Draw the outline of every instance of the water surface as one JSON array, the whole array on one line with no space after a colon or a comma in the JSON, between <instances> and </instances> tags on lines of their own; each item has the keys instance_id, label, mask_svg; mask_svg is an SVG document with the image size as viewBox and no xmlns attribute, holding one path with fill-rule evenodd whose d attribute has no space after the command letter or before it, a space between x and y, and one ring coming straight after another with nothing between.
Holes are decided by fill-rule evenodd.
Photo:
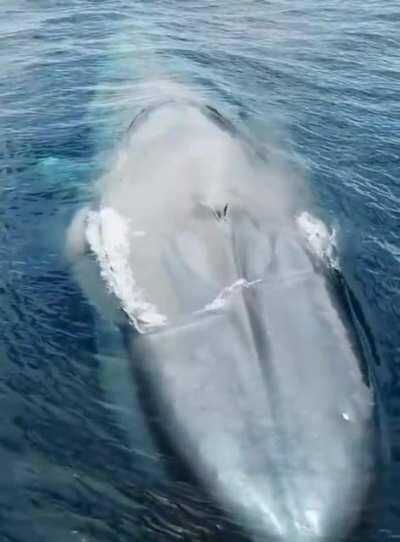
<instances>
[{"instance_id":1,"label":"water surface","mask_svg":"<svg viewBox=\"0 0 400 542\"><path fill-rule=\"evenodd\" d=\"M181 474L177 464L174 479L163 475L163 457L149 445L146 427L133 402L131 418L126 412L130 386L122 387L126 370L123 348L113 330L96 324L96 315L74 281L62 253L63 233L74 211L91 198L91 184L107 166L110 154L142 105L167 94L205 100L265 147L273 148L295 173L306 179L311 191L310 207L339 231L343 272L363 310L374 347L374 372L387 414L392 463L377 503L367 514L368 529L353 540L387 540L400 535L399 482L400 372L400 178L400 10L396 0L361 2L294 0L169 1L71 0L67 3L54 0L2 0L0 11L0 295L0 462L0 540L16 542L170 540L232 540L237 530Z\"/></svg>"}]
</instances>

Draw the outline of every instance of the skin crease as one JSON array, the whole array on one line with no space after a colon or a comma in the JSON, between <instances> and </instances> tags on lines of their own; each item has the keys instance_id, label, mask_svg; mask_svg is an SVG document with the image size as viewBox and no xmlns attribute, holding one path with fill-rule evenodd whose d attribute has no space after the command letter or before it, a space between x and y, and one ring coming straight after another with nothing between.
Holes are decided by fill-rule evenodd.
<instances>
[{"instance_id":1,"label":"skin crease","mask_svg":"<svg viewBox=\"0 0 400 542\"><path fill-rule=\"evenodd\" d=\"M340 311L322 264L312 257L292 215L294 201L282 178L256 157L247 144L202 109L189 104L166 104L149 112L132 125L106 176L100 181L98 202L76 216L68 232L67 251L83 289L103 314L127 327L127 315L117 307L130 307L131 328L127 342L134 375L153 402L162 432L208 492L257 540L303 542L316 540L335 541L343 539L356 523L374 474L373 394L363 378L350 324ZM100 213L97 242L111 247L116 218L127 225L123 249L105 248L102 260L87 235L88 212ZM114 296L107 293L100 278L96 287L93 278L100 270L105 281L118 268L132 273L123 283L114 281ZM138 302L148 302L165 320L147 328ZM127 302L137 286L142 294L135 306ZM223 302L211 307L219 295ZM114 264L107 263L112 250Z\"/></svg>"}]
</instances>

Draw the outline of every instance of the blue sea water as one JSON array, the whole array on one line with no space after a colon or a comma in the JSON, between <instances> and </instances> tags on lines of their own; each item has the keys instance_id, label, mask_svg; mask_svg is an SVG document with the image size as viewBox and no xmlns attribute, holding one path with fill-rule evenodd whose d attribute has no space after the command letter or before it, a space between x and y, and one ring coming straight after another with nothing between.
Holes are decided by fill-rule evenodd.
<instances>
[{"instance_id":1,"label":"blue sea water","mask_svg":"<svg viewBox=\"0 0 400 542\"><path fill-rule=\"evenodd\" d=\"M201 97L252 136L274 146L294 171L307 180L316 212L339 230L342 270L364 314L374 351L374 373L386 414L391 460L378 498L366 515L364 528L353 540L382 541L400 537L400 102L400 6L397 0L344 1L280 0L102 0L0 0L0 16L0 542L83 542L149 540L233 540L238 530L187 481L165 478L160 467L162 458L144 445L146 429L135 412L122 423L117 398L105 386L104 369L118 382L124 361L118 345L102 353L98 343L113 344L114 338L99 337L93 309L81 293L63 257L63 235L73 212L90 198L92 183L107 166L109 154L144 102L169 92Z\"/></svg>"}]
</instances>

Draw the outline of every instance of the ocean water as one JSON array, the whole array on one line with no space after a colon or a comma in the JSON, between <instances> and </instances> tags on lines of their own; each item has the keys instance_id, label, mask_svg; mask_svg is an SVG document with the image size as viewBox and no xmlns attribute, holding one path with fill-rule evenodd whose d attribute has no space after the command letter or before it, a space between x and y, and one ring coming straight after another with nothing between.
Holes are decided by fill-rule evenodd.
<instances>
[{"instance_id":1,"label":"ocean water","mask_svg":"<svg viewBox=\"0 0 400 542\"><path fill-rule=\"evenodd\" d=\"M363 527L353 541L383 541L400 537L400 176L400 9L397 0L361 2L294 0L169 1L85 0L2 0L0 4L0 413L0 542L83 542L149 540L241 540L241 534L192 484L180 477L180 465L170 460L176 476L165 477L161 454L149 446L147 429L136 407L134 394L125 382L126 361L121 343L110 328L96 325L96 315L76 283L62 253L65 231L74 212L91 198L93 183L108 166L110 154L142 106L168 96L203 100L256 140L276 151L292 172L304 178L310 193L310 208L338 231L343 274L362 310L373 349L373 373L386 415L390 460L379 494L365 515Z\"/></svg>"}]
</instances>

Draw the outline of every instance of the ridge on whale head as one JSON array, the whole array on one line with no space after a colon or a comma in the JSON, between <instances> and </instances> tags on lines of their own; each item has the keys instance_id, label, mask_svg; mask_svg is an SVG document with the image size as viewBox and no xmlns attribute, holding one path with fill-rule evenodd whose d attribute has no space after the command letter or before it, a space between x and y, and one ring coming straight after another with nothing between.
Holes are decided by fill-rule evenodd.
<instances>
[{"instance_id":1,"label":"ridge on whale head","mask_svg":"<svg viewBox=\"0 0 400 542\"><path fill-rule=\"evenodd\" d=\"M129 330L127 342L133 373L158 414L159 428L208 492L256 539L291 542L338 541L356 524L374 474L373 394L362 373L353 324L344 312L326 271L329 240L322 227L315 237L324 250L318 255L312 253L312 236L305 237L293 210L295 202L286 183L216 110L186 102L169 102L144 110L132 123L107 174L101 179L98 198L91 208L82 211L72 223L67 241L82 287L100 308ZM95 273L101 286L93 287Z\"/></svg>"}]
</instances>

